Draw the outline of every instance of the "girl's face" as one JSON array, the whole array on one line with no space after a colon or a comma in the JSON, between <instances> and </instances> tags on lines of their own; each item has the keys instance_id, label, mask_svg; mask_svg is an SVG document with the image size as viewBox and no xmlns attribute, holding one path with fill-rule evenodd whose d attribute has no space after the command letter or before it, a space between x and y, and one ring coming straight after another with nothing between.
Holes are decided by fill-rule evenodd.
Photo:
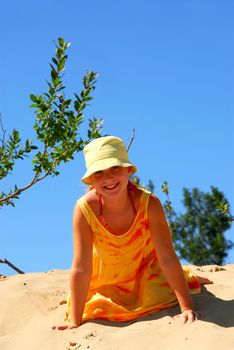
<instances>
[{"instance_id":1,"label":"girl's face","mask_svg":"<svg viewBox=\"0 0 234 350\"><path fill-rule=\"evenodd\" d=\"M126 190L128 182L129 177L131 173L131 167L114 166L104 170L98 171L92 174L91 177L92 184L95 188L98 193L104 195L108 196L112 196L118 194L123 191Z\"/></svg>"}]
</instances>

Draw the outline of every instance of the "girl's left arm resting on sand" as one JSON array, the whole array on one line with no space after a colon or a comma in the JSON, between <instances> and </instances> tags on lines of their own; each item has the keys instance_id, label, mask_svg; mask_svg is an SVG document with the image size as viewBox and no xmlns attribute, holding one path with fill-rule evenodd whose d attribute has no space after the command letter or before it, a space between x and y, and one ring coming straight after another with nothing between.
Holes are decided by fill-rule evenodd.
<instances>
[{"instance_id":1,"label":"girl's left arm resting on sand","mask_svg":"<svg viewBox=\"0 0 234 350\"><path fill-rule=\"evenodd\" d=\"M193 310L193 304L184 275L180 262L176 255L173 245L170 229L168 224L166 218L164 210L160 201L157 197L151 195L149 202L149 210L148 214L152 240L156 249L158 260L161 268L166 277L167 281L174 292L177 298L182 312L186 309Z\"/></svg>"}]
</instances>

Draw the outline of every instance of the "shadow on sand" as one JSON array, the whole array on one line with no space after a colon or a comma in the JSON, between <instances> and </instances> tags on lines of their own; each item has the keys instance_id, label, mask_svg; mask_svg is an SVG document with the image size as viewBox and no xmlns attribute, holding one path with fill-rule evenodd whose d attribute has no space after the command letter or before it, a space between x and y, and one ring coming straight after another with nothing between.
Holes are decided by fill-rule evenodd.
<instances>
[{"instance_id":1,"label":"shadow on sand","mask_svg":"<svg viewBox=\"0 0 234 350\"><path fill-rule=\"evenodd\" d=\"M200 295L193 295L193 299L196 306L196 310L199 312L201 321L212 323L225 328L234 327L234 300L225 300L218 298L213 294L207 290L203 285ZM148 316L145 316L136 320L125 322L121 322L121 323L109 321L99 320L92 320L86 321L89 323L96 323L112 327L125 327L137 322L156 320L160 319L163 317L168 316L172 317L176 315L180 312L179 305L156 313Z\"/></svg>"}]
</instances>

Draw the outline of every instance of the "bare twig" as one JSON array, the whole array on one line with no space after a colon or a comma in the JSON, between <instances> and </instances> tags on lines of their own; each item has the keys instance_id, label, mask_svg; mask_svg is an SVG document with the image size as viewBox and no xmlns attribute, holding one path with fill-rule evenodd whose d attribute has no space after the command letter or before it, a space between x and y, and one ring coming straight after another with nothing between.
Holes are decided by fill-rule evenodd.
<instances>
[{"instance_id":1,"label":"bare twig","mask_svg":"<svg viewBox=\"0 0 234 350\"><path fill-rule=\"evenodd\" d=\"M0 259L0 263L4 263L11 267L13 269L20 274L25 274L25 272L24 272L18 268L9 261L6 259Z\"/></svg>"},{"instance_id":2,"label":"bare twig","mask_svg":"<svg viewBox=\"0 0 234 350\"><path fill-rule=\"evenodd\" d=\"M127 150L128 152L130 148L135 137L135 128L133 128L132 133L132 134L129 144L127 148Z\"/></svg>"},{"instance_id":3,"label":"bare twig","mask_svg":"<svg viewBox=\"0 0 234 350\"><path fill-rule=\"evenodd\" d=\"M0 137L0 141L2 142L2 146L3 146L5 142L4 143L5 137L5 135L6 131L3 126L2 118L2 114L0 112L0 126L2 130L3 135L1 139Z\"/></svg>"}]
</instances>

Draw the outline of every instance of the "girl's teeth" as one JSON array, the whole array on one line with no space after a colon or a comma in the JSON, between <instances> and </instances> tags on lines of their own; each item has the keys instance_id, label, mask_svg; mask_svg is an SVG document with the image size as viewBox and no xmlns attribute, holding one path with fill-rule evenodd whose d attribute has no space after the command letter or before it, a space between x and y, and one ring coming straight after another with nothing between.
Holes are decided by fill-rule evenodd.
<instances>
[{"instance_id":1,"label":"girl's teeth","mask_svg":"<svg viewBox=\"0 0 234 350\"><path fill-rule=\"evenodd\" d=\"M116 183L115 185L109 186L104 186L108 189L112 189L116 187L117 185Z\"/></svg>"}]
</instances>

